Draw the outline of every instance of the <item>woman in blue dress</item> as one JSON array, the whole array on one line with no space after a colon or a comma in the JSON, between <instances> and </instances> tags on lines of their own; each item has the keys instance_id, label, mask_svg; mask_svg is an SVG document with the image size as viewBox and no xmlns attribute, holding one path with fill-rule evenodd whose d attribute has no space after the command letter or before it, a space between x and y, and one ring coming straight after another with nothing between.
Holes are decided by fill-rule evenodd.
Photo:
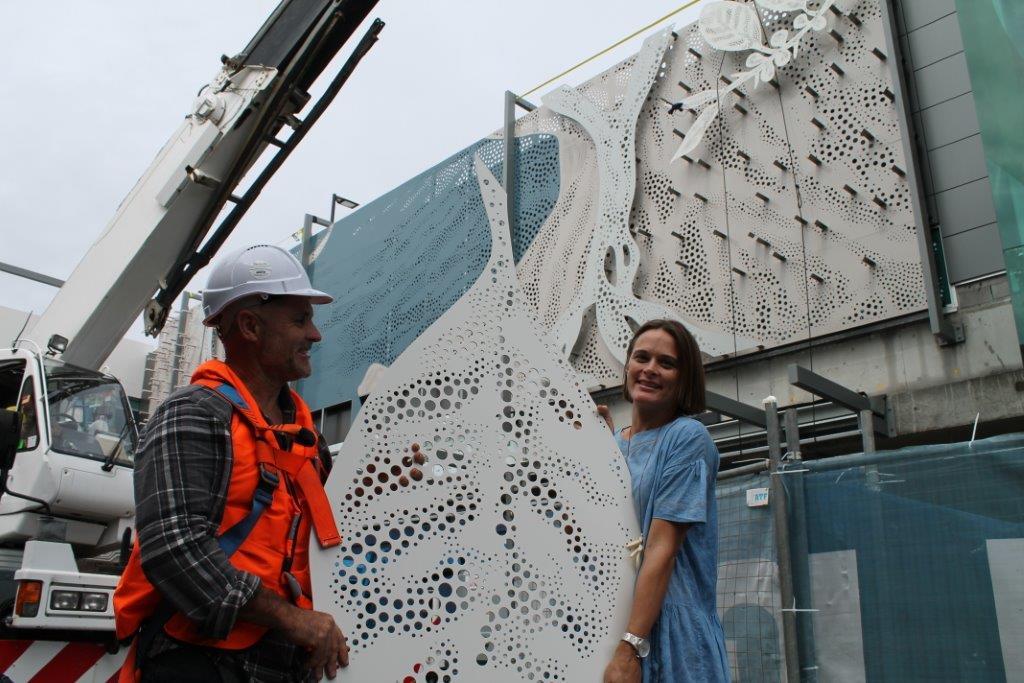
<instances>
[{"instance_id":1,"label":"woman in blue dress","mask_svg":"<svg viewBox=\"0 0 1024 683\"><path fill-rule=\"evenodd\" d=\"M640 327L629 344L623 394L632 404L632 423L615 434L629 469L634 503L643 534L643 550L627 630L604 674L604 683L636 683L729 682L729 672L723 629L716 611L718 533L715 485L719 462L718 450L703 424L687 416L698 413L705 408L705 384L703 366L698 344L680 323L668 320L653 320Z\"/></svg>"}]
</instances>

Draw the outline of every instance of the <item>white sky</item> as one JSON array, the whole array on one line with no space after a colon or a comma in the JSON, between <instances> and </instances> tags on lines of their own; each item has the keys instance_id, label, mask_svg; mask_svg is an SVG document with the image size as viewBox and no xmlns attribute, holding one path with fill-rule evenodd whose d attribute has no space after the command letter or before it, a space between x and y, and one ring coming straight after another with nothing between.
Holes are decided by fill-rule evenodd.
<instances>
[{"instance_id":1,"label":"white sky","mask_svg":"<svg viewBox=\"0 0 1024 683\"><path fill-rule=\"evenodd\" d=\"M172 3L130 0L27 2L0 0L0 54L6 67L0 82L0 212L0 261L66 279L189 108L196 92L218 72L220 54L240 51L277 4L276 0L178 0ZM429 2L381 0L372 15L387 22L380 38L322 118L264 190L224 248L262 241L278 243L300 226L305 212L328 216L333 191L364 204L501 126L504 90L524 92L682 5L684 0L647 0L629 3L612 0L436 0ZM0 272L0 305L42 313L56 290L49 287ZM647 32L563 79L576 85L636 51ZM362 26L314 88L314 96L320 93L362 34ZM698 5L672 17L677 28L697 18ZM206 274L201 272L188 289L202 289ZM140 323L136 322L128 336L144 340ZM557 82L528 97L535 102Z\"/></svg>"}]
</instances>

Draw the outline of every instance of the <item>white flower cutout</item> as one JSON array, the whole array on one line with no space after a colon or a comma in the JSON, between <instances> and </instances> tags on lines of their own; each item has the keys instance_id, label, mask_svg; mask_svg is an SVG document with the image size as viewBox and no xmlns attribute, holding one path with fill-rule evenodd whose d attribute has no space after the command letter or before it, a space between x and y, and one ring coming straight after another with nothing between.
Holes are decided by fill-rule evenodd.
<instances>
[{"instance_id":1,"label":"white flower cutout","mask_svg":"<svg viewBox=\"0 0 1024 683\"><path fill-rule=\"evenodd\" d=\"M838 0L823 0L816 10L808 9L807 0L755 0L757 5L766 10L780 12L801 12L793 21L793 35L786 29L779 29L771 35L766 46L762 41L762 30L759 16L753 6L729 0L719 0L704 6L699 21L699 30L705 41L715 49L733 52L745 50L753 50L744 62L749 71L732 74L732 84L721 91L707 90L692 94L679 103L669 103L671 113L681 109L696 111L703 106L669 163L688 154L697 147L720 110L718 100L752 80L754 88L775 78L777 69L786 66L798 55L800 42L808 31L822 31L828 26L827 13Z\"/></svg>"}]
</instances>

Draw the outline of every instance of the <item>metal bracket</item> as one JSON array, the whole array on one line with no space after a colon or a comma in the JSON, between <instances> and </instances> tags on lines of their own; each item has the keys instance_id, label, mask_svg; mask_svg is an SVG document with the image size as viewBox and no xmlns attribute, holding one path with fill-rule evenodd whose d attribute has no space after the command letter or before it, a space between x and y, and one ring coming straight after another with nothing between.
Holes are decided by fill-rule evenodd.
<instances>
[{"instance_id":1,"label":"metal bracket","mask_svg":"<svg viewBox=\"0 0 1024 683\"><path fill-rule=\"evenodd\" d=\"M706 391L706 405L708 410L716 412L763 429L767 429L767 420L765 411L714 392Z\"/></svg>"},{"instance_id":2,"label":"metal bracket","mask_svg":"<svg viewBox=\"0 0 1024 683\"><path fill-rule=\"evenodd\" d=\"M889 430L885 396L867 396L849 389L833 381L797 364L790 364L788 368L788 378L790 384L844 407L859 415L866 411L871 414L872 432L888 436Z\"/></svg>"},{"instance_id":3,"label":"metal bracket","mask_svg":"<svg viewBox=\"0 0 1024 683\"><path fill-rule=\"evenodd\" d=\"M964 342L966 337L963 324L957 323L951 323L947 319L942 331L935 336L940 346L950 346Z\"/></svg>"}]
</instances>

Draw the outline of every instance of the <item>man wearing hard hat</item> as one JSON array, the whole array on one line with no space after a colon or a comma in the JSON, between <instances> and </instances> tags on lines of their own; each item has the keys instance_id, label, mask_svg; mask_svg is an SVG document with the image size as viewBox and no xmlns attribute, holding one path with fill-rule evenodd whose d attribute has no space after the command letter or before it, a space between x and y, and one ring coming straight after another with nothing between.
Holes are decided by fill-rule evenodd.
<instances>
[{"instance_id":1,"label":"man wearing hard hat","mask_svg":"<svg viewBox=\"0 0 1024 683\"><path fill-rule=\"evenodd\" d=\"M333 676L349 662L345 637L330 615L312 610L308 550L311 531L324 548L341 542L323 486L331 461L306 404L287 384L311 374L309 349L322 338L313 321L312 305L332 302L332 297L313 288L300 262L280 247L261 245L234 252L215 264L203 295L204 324L215 328L224 345L226 360L203 363L193 375L191 385L172 394L151 417L135 470L137 540L114 597L118 638L134 638L120 680L165 681L302 681Z\"/></svg>"}]
</instances>

